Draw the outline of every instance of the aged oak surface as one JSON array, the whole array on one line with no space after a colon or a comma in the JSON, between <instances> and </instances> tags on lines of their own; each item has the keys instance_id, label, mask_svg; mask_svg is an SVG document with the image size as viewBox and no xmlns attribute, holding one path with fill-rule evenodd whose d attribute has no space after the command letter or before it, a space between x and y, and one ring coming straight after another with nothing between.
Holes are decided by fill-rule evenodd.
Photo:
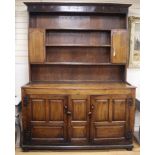
<instances>
[{"instance_id":1,"label":"aged oak surface","mask_svg":"<svg viewBox=\"0 0 155 155\"><path fill-rule=\"evenodd\" d=\"M22 141L21 145L23 150L36 149L94 149L125 148L129 150L133 149L133 131L134 121L135 99L135 87L126 82L126 70L128 59L128 43L127 16L129 4L80 3L26 3L29 13L29 64L30 82L22 87Z\"/></svg>"}]
</instances>

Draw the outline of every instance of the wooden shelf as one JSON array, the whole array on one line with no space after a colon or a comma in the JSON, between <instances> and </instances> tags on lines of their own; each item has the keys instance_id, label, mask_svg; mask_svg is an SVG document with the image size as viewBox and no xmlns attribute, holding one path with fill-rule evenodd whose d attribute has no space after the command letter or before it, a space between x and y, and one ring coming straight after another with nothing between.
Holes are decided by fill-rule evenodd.
<instances>
[{"instance_id":1,"label":"wooden shelf","mask_svg":"<svg viewBox=\"0 0 155 155\"><path fill-rule=\"evenodd\" d=\"M74 44L46 44L46 47L111 47L111 45L88 45Z\"/></svg>"},{"instance_id":2,"label":"wooden shelf","mask_svg":"<svg viewBox=\"0 0 155 155\"><path fill-rule=\"evenodd\" d=\"M111 65L111 63L91 63L77 62L47 62L44 64L58 65Z\"/></svg>"},{"instance_id":3,"label":"wooden shelf","mask_svg":"<svg viewBox=\"0 0 155 155\"><path fill-rule=\"evenodd\" d=\"M95 31L104 31L102 32L106 31L109 31L110 33L111 29L103 29L89 28L46 28L46 31L92 31L90 32Z\"/></svg>"},{"instance_id":4,"label":"wooden shelf","mask_svg":"<svg viewBox=\"0 0 155 155\"><path fill-rule=\"evenodd\" d=\"M41 65L102 65L100 66L105 65L126 65L122 63L118 64L110 63L111 62L107 63L93 63L89 62L91 63L87 62L89 63L85 62L47 62L43 63L30 63L33 65L38 65L36 64Z\"/></svg>"}]
</instances>

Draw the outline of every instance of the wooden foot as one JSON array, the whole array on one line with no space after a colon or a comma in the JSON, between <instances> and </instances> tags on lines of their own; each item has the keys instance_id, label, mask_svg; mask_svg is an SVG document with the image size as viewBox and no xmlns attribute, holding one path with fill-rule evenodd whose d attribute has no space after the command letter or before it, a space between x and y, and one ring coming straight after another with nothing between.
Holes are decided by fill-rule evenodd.
<instances>
[{"instance_id":1,"label":"wooden foot","mask_svg":"<svg viewBox=\"0 0 155 155\"><path fill-rule=\"evenodd\" d=\"M25 152L29 152L29 149L25 148L22 148L22 151Z\"/></svg>"},{"instance_id":2,"label":"wooden foot","mask_svg":"<svg viewBox=\"0 0 155 155\"><path fill-rule=\"evenodd\" d=\"M132 151L133 148L127 148L128 151Z\"/></svg>"}]
</instances>

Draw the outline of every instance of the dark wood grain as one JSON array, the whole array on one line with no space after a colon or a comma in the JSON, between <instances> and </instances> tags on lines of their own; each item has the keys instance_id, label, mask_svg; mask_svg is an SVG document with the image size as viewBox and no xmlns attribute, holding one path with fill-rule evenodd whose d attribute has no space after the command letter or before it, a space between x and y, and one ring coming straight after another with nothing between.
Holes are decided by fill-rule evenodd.
<instances>
[{"instance_id":1,"label":"dark wood grain","mask_svg":"<svg viewBox=\"0 0 155 155\"><path fill-rule=\"evenodd\" d=\"M90 129L89 122L89 114L88 116L89 111L89 107L90 101L89 103L89 98L88 96L76 95L72 95L69 99L69 105L68 109L71 113L71 115L69 115L69 125L68 123L69 128L68 131L69 135L68 139L71 143L76 144L85 144L89 142L89 127Z\"/></svg>"},{"instance_id":2,"label":"dark wood grain","mask_svg":"<svg viewBox=\"0 0 155 155\"><path fill-rule=\"evenodd\" d=\"M31 139L33 144L41 144L62 143L66 142L67 134L67 118L65 114L65 110L64 109L66 105L67 107L67 99L65 96L61 96L57 95L58 96L43 95L44 96L38 95L30 95L30 102L29 104L31 113L29 113L30 117L29 118L32 126L31 133Z\"/></svg>"},{"instance_id":3,"label":"dark wood grain","mask_svg":"<svg viewBox=\"0 0 155 155\"><path fill-rule=\"evenodd\" d=\"M44 3L34 2L25 2L25 3L28 7L28 11L31 12L48 12L55 13L53 12L62 13L76 13L74 12L81 13L127 13L128 11L128 7L132 5L130 4L121 4L103 3L55 3L49 3L49 2L42 4Z\"/></svg>"},{"instance_id":4,"label":"dark wood grain","mask_svg":"<svg viewBox=\"0 0 155 155\"><path fill-rule=\"evenodd\" d=\"M62 15L44 14L32 14L32 15L30 19L30 27L35 28L39 28L55 30L60 30L58 31L65 30L73 30L92 31L110 30L113 29L120 29L120 28L124 29L127 27L126 22L126 15L124 14L119 14L117 15L113 14L93 15L95 14L88 15L84 15L80 16L75 14L71 15Z\"/></svg>"},{"instance_id":5,"label":"dark wood grain","mask_svg":"<svg viewBox=\"0 0 155 155\"><path fill-rule=\"evenodd\" d=\"M83 47L85 48L77 47L50 47L46 48L46 61L49 62L60 62L68 63L66 62L79 63L109 63L110 61L110 56L109 47L102 47L104 48L98 47L99 48L91 47Z\"/></svg>"},{"instance_id":6,"label":"dark wood grain","mask_svg":"<svg viewBox=\"0 0 155 155\"><path fill-rule=\"evenodd\" d=\"M30 82L22 87L22 140L21 145L23 150L34 149L56 149L60 150L77 149L98 149L123 148L132 149L133 131L134 127L135 93L135 88L126 82L126 71L128 46L127 37L127 16L129 4L89 3L54 3L26 2L29 13L29 68Z\"/></svg>"},{"instance_id":7,"label":"dark wood grain","mask_svg":"<svg viewBox=\"0 0 155 155\"><path fill-rule=\"evenodd\" d=\"M47 31L46 34L46 42L47 44L60 45L60 46L63 45L74 44L75 46L78 45L86 45L90 46L93 45L110 45L110 32L104 31L106 32L90 32L82 31L84 32L72 31L67 31L69 32L63 31Z\"/></svg>"},{"instance_id":8,"label":"dark wood grain","mask_svg":"<svg viewBox=\"0 0 155 155\"><path fill-rule=\"evenodd\" d=\"M90 65L91 66L83 65L41 65L31 65L31 75L32 81L74 81L104 81L108 82L117 81L125 81L124 65L112 65L100 66L94 65L96 66Z\"/></svg>"}]
</instances>

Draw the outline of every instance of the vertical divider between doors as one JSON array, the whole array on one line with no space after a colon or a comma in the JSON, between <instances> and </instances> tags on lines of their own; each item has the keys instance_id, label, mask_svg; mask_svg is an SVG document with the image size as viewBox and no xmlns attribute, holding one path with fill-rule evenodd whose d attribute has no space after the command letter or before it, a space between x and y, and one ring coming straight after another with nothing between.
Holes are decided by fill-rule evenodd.
<instances>
[{"instance_id":1,"label":"vertical divider between doors","mask_svg":"<svg viewBox=\"0 0 155 155\"><path fill-rule=\"evenodd\" d=\"M91 122L92 114L90 117L88 114L90 111L90 96L87 96L87 106L86 104L87 112L87 132L88 130L87 134L88 142L92 141L91 140Z\"/></svg>"},{"instance_id":2,"label":"vertical divider between doors","mask_svg":"<svg viewBox=\"0 0 155 155\"><path fill-rule=\"evenodd\" d=\"M64 141L67 142L68 140L68 118L67 117L65 107L64 109L64 118L63 116L64 122ZM68 106L69 99L66 95L64 98L64 105L62 106Z\"/></svg>"},{"instance_id":3,"label":"vertical divider between doors","mask_svg":"<svg viewBox=\"0 0 155 155\"><path fill-rule=\"evenodd\" d=\"M93 127L94 119L94 110L93 112L92 107L94 100L93 96L90 96L90 112L92 113L90 121L90 139L91 143L93 143L94 137L94 125Z\"/></svg>"},{"instance_id":4,"label":"vertical divider between doors","mask_svg":"<svg viewBox=\"0 0 155 155\"><path fill-rule=\"evenodd\" d=\"M71 125L71 121L72 117L71 119L72 115L71 113L71 116L66 114L67 120L67 127L68 125L67 131L68 135L67 133L68 137L68 142L71 142L71 136L72 132ZM68 99L68 111L69 111L73 112L71 111L72 109L71 97L69 94Z\"/></svg>"}]
</instances>

